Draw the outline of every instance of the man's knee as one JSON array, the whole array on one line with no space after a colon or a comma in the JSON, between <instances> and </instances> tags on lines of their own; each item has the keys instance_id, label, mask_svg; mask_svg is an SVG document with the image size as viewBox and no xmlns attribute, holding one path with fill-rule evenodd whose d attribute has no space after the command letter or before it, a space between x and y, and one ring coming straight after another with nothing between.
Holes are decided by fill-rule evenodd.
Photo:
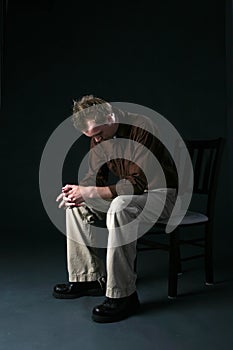
<instances>
[{"instance_id":1,"label":"man's knee","mask_svg":"<svg viewBox=\"0 0 233 350\"><path fill-rule=\"evenodd\" d=\"M81 216L79 211L77 207L73 207L75 208L67 208L66 211L66 220L73 220L75 217L77 221L78 218L78 220L81 219Z\"/></svg>"},{"instance_id":2,"label":"man's knee","mask_svg":"<svg viewBox=\"0 0 233 350\"><path fill-rule=\"evenodd\" d=\"M125 209L128 207L132 200L132 196L130 195L120 195L113 199L109 208L108 213L109 214L115 214L120 213Z\"/></svg>"}]
</instances>

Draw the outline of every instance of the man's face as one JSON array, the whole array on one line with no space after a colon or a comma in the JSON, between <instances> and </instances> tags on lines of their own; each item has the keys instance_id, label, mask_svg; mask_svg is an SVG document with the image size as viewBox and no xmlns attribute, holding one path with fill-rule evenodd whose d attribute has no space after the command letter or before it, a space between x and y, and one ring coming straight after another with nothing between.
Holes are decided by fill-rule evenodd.
<instances>
[{"instance_id":1,"label":"man's face","mask_svg":"<svg viewBox=\"0 0 233 350\"><path fill-rule=\"evenodd\" d=\"M115 134L118 127L118 124L115 123L115 119L112 118L112 116L108 116L105 124L99 125L98 126L94 120L92 120L87 122L87 130L82 132L87 136L93 138L96 143L99 143L105 140L112 139Z\"/></svg>"}]
</instances>

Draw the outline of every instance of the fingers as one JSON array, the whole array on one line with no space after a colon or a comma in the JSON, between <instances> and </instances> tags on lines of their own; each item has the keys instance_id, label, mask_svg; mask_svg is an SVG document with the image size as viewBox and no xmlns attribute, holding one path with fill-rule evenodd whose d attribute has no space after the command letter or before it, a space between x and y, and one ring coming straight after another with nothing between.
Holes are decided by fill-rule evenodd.
<instances>
[{"instance_id":1,"label":"fingers","mask_svg":"<svg viewBox=\"0 0 233 350\"><path fill-rule=\"evenodd\" d=\"M62 208L64 206L65 202L63 201L61 201L61 202L58 207L58 208Z\"/></svg>"},{"instance_id":2,"label":"fingers","mask_svg":"<svg viewBox=\"0 0 233 350\"><path fill-rule=\"evenodd\" d=\"M73 185L67 184L61 188L63 189L61 190L65 190L69 188L72 188Z\"/></svg>"},{"instance_id":3,"label":"fingers","mask_svg":"<svg viewBox=\"0 0 233 350\"><path fill-rule=\"evenodd\" d=\"M62 192L56 199L57 202L61 200L62 199L66 198L65 201L70 200L71 201L75 201L75 197L73 195L65 196L64 192L63 194Z\"/></svg>"},{"instance_id":4,"label":"fingers","mask_svg":"<svg viewBox=\"0 0 233 350\"><path fill-rule=\"evenodd\" d=\"M67 186L66 184L63 188L62 186L62 191L63 193L67 193L68 192L74 188L74 185L67 184Z\"/></svg>"},{"instance_id":5,"label":"fingers","mask_svg":"<svg viewBox=\"0 0 233 350\"><path fill-rule=\"evenodd\" d=\"M64 194L62 192L56 199L57 202L63 198Z\"/></svg>"},{"instance_id":6,"label":"fingers","mask_svg":"<svg viewBox=\"0 0 233 350\"><path fill-rule=\"evenodd\" d=\"M75 201L76 199L76 197L72 194L71 194L67 196L68 199L72 201Z\"/></svg>"},{"instance_id":7,"label":"fingers","mask_svg":"<svg viewBox=\"0 0 233 350\"><path fill-rule=\"evenodd\" d=\"M59 201L61 201L58 207L60 208L64 206L68 206L73 205L75 204L73 198L72 201L70 197L69 199L67 196L66 197L64 193L61 193L56 199L57 203Z\"/></svg>"},{"instance_id":8,"label":"fingers","mask_svg":"<svg viewBox=\"0 0 233 350\"><path fill-rule=\"evenodd\" d=\"M64 199L60 202L60 203L58 207L58 208L62 208L65 204L66 203Z\"/></svg>"},{"instance_id":9,"label":"fingers","mask_svg":"<svg viewBox=\"0 0 233 350\"><path fill-rule=\"evenodd\" d=\"M75 189L79 186L73 185L68 184L63 187L62 188L62 193L60 193L56 199L57 202L61 201L58 207L59 208L66 207L64 208L70 207L79 206L79 204L75 203L77 197L75 195Z\"/></svg>"},{"instance_id":10,"label":"fingers","mask_svg":"<svg viewBox=\"0 0 233 350\"><path fill-rule=\"evenodd\" d=\"M63 197L63 198L58 207L60 208L64 206L66 207L75 206L75 202L71 201L70 200L70 199L64 196Z\"/></svg>"}]
</instances>

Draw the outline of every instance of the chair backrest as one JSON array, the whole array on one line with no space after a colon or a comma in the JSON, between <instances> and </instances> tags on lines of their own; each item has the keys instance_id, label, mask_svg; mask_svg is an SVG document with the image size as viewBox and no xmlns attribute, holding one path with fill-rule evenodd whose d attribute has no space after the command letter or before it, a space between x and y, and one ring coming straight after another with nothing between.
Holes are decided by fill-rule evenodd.
<instances>
[{"instance_id":1,"label":"chair backrest","mask_svg":"<svg viewBox=\"0 0 233 350\"><path fill-rule=\"evenodd\" d=\"M221 162L224 140L221 136L220 138L205 140L186 140L185 143L189 152L193 167L194 176L193 193L196 194L202 194L207 196L207 202L206 213L209 218L213 213L216 195L217 183Z\"/></svg>"}]
</instances>

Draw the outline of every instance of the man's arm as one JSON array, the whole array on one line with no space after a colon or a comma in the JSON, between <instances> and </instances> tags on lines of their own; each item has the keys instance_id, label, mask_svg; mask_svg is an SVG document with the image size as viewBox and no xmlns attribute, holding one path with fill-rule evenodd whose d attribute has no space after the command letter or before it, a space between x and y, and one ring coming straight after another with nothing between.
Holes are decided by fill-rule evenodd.
<instances>
[{"instance_id":1,"label":"man's arm","mask_svg":"<svg viewBox=\"0 0 233 350\"><path fill-rule=\"evenodd\" d=\"M59 208L64 207L62 206L69 207L80 206L86 200L90 198L96 198L101 197L104 199L108 199L112 198L112 193L107 185L108 175L109 171L105 162L104 153L99 146L96 148L92 140L91 142L91 148L89 152L89 168L87 174L79 181L79 185L68 184L62 188L61 194L57 197L56 201L59 202L60 200Z\"/></svg>"},{"instance_id":2,"label":"man's arm","mask_svg":"<svg viewBox=\"0 0 233 350\"><path fill-rule=\"evenodd\" d=\"M59 205L59 208L64 207L62 206L69 207L74 207L81 206L83 202L84 202L88 199L92 199L102 197L100 198L107 199L111 199L112 197L112 193L109 188L108 186L103 187L91 186L86 186L88 187L83 186L73 185L68 184L62 188L62 193L57 197L56 202L61 201Z\"/></svg>"}]
</instances>

